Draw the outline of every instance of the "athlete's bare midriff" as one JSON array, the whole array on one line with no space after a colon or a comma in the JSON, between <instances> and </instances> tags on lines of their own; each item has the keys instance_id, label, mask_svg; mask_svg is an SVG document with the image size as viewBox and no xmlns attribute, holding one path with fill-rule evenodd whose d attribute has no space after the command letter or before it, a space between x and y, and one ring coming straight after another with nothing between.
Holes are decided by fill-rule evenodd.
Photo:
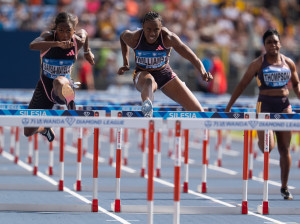
<instances>
[{"instance_id":1,"label":"athlete's bare midriff","mask_svg":"<svg viewBox=\"0 0 300 224\"><path fill-rule=\"evenodd\" d=\"M289 94L289 90L284 88L280 89L268 89L260 90L259 93L260 95L273 96L288 96Z\"/></svg>"}]
</instances>

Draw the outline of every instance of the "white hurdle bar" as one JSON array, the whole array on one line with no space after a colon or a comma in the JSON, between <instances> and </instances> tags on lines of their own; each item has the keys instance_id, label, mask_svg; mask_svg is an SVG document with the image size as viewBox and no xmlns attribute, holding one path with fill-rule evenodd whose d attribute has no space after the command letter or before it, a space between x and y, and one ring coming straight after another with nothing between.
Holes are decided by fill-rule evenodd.
<instances>
[{"instance_id":1,"label":"white hurdle bar","mask_svg":"<svg viewBox=\"0 0 300 224\"><path fill-rule=\"evenodd\" d=\"M162 118L156 118L151 119L143 118L140 119L136 118L135 119L129 118L114 118L88 117L72 117L70 120L70 117L62 117L49 116L45 117L39 116L22 116L6 115L0 117L0 126L36 127L43 126L48 126L64 128L67 127L95 127L94 148L93 175L93 184L94 188L93 195L92 207L90 207L93 212L98 212L98 191L97 187L98 171L98 151L99 129L100 127L105 128L144 128L148 127L150 122L153 127L152 135L154 132L154 126L155 122L158 127L162 127ZM21 209L25 206L18 204L14 204L6 205L0 207L0 211L2 207L4 210L10 208L15 211L16 210ZM50 204L47 208L47 204L43 210L48 211L58 211L55 209L60 207L58 206L53 207ZM39 207L36 206L30 207L30 205L26 208L31 211L39 211ZM60 182L58 184L59 188L64 186L61 181L63 181L63 177L60 177ZM68 211L72 209L72 208L65 209L61 207L61 211ZM63 138L60 139L61 146L64 143ZM60 161L64 160L62 153L60 156ZM153 184L153 166L152 168L152 186ZM57 188L57 185L52 186ZM33 189L34 185L30 188ZM22 186L19 186L21 190ZM74 205L70 206L74 208ZM1 119L2 117L6 119ZM82 208L79 209L82 211ZM153 140L154 142L154 135Z\"/></svg>"}]
</instances>

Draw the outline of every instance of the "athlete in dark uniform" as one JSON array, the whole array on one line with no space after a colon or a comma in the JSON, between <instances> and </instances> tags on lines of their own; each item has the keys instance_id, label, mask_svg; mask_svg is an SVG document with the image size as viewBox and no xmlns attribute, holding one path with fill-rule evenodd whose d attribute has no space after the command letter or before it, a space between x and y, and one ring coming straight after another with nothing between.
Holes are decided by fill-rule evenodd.
<instances>
[{"instance_id":1,"label":"athlete in dark uniform","mask_svg":"<svg viewBox=\"0 0 300 224\"><path fill-rule=\"evenodd\" d=\"M249 66L243 77L235 89L229 102L226 108L227 113L229 111L236 100L255 76L259 87L259 95L257 105L257 113L265 112L276 113L292 113L292 109L288 99L289 91L287 88L288 81L291 80L294 91L299 98L300 95L299 79L294 62L289 58L281 54L280 53L281 44L278 32L272 29L266 31L263 37L263 42L267 53L255 59ZM275 131L277 139L278 149L280 156L281 180L281 193L284 199L291 200L294 198L288 189L288 179L291 162L291 158L289 150L290 149L291 131ZM261 151L263 152L264 148L264 131L258 131L258 144ZM270 131L270 144L269 142L270 152L274 147L275 143L273 131Z\"/></svg>"},{"instance_id":2,"label":"athlete in dark uniform","mask_svg":"<svg viewBox=\"0 0 300 224\"><path fill-rule=\"evenodd\" d=\"M141 94L142 102L143 100L142 110L145 116L151 117L153 111L152 107L153 95L157 88L161 89L163 93L182 106L188 111L204 111L196 98L184 83L178 78L169 65L169 58L172 47L176 51L183 57L190 61L200 73L205 81L209 81L212 79L212 75L208 72L206 72L204 66L191 49L184 44L177 35L168 30L167 28L162 26L162 20L160 15L155 12L148 12L145 16L142 23L144 29L133 31L125 30L120 36L120 40L123 58L123 66L119 68L118 73L120 75L129 70L129 47L133 49L135 53L136 68L133 74L133 80L136 88Z\"/></svg>"},{"instance_id":3,"label":"athlete in dark uniform","mask_svg":"<svg viewBox=\"0 0 300 224\"><path fill-rule=\"evenodd\" d=\"M39 50L41 54L41 66L40 79L37 84L28 108L31 109L51 109L55 103L60 104L66 104L68 109L75 110L75 96L73 88L73 83L71 79L71 72L73 64L77 58L78 51L83 45L85 58L90 64L94 64L94 56L89 47L88 40L88 36L86 31L82 29L75 34L75 29L78 22L77 17L69 13L63 12L58 14L55 20L55 26L53 30L44 32L37 38L31 42L30 49L35 50ZM36 133L40 133L47 137L48 141L53 141L55 136L53 130L50 128L40 127L38 128L25 128L24 131L25 136L30 136Z\"/></svg>"}]
</instances>

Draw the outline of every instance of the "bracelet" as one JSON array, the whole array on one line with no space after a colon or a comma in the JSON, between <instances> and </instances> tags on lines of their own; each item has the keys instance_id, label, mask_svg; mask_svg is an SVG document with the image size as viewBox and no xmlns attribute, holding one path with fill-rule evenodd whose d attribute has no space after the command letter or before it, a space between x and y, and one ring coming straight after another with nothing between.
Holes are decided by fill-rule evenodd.
<instances>
[{"instance_id":1,"label":"bracelet","mask_svg":"<svg viewBox=\"0 0 300 224\"><path fill-rule=\"evenodd\" d=\"M89 47L87 51L84 51L84 54L89 54L91 50Z\"/></svg>"}]
</instances>

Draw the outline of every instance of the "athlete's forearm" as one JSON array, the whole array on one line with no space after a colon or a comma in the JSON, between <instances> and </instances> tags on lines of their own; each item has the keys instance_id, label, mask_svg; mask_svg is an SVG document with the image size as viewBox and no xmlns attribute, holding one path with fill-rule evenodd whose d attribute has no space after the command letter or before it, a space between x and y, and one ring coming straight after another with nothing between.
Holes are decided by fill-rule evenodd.
<instances>
[{"instance_id":1,"label":"athlete's forearm","mask_svg":"<svg viewBox=\"0 0 300 224\"><path fill-rule=\"evenodd\" d=\"M44 50L48 49L52 47L58 47L60 46L60 42L58 41L41 41L35 42L35 41L30 44L30 49L33 50Z\"/></svg>"},{"instance_id":2,"label":"athlete's forearm","mask_svg":"<svg viewBox=\"0 0 300 224\"><path fill-rule=\"evenodd\" d=\"M121 50L122 50L123 62L123 66L129 66L129 49L128 45L124 42L122 38L120 38Z\"/></svg>"}]
</instances>

